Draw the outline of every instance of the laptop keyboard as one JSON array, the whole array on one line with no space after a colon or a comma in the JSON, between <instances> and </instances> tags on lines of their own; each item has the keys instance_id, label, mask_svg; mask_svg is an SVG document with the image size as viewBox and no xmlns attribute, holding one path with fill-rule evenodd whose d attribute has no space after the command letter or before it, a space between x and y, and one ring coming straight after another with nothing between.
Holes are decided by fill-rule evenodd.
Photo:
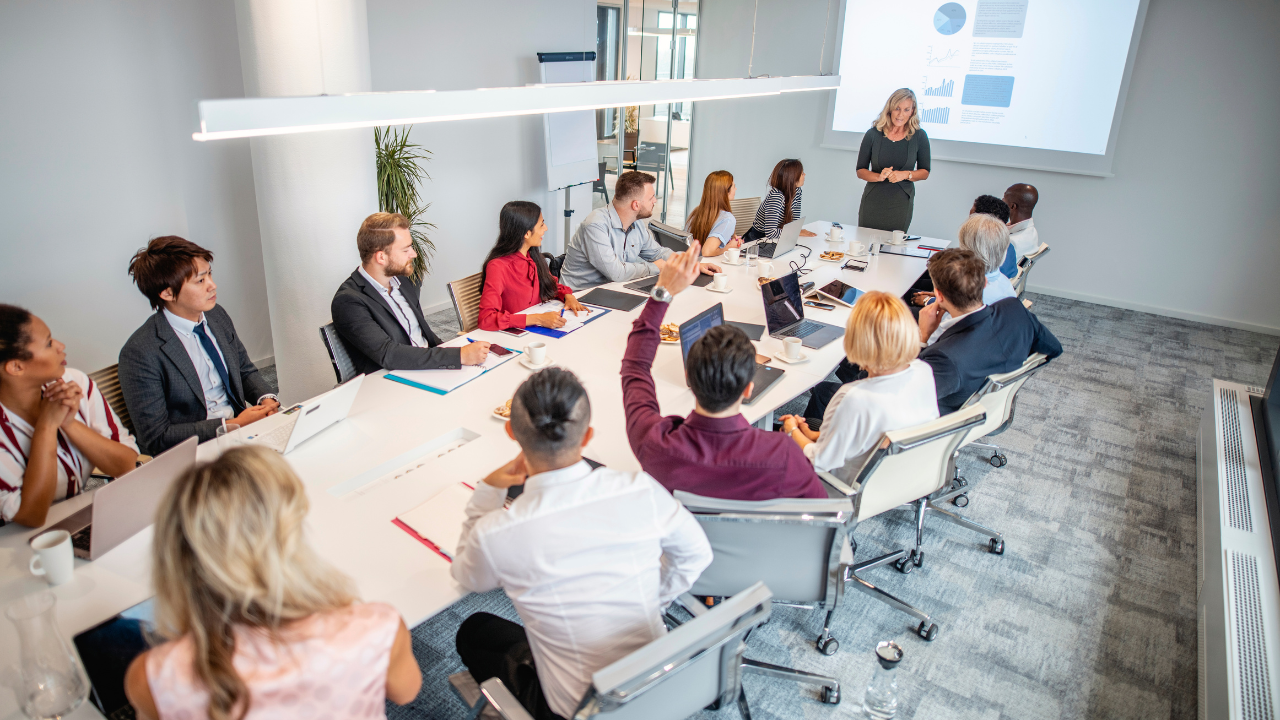
<instances>
[{"instance_id":1,"label":"laptop keyboard","mask_svg":"<svg viewBox=\"0 0 1280 720\"><path fill-rule=\"evenodd\" d=\"M263 435L257 436L255 441L279 452L283 452L288 442L294 426L297 422L296 417L292 422L288 422Z\"/></svg>"},{"instance_id":2,"label":"laptop keyboard","mask_svg":"<svg viewBox=\"0 0 1280 720\"><path fill-rule=\"evenodd\" d=\"M771 242L769 243L758 243L757 247L759 251L759 257L766 258L772 259L777 247L777 242Z\"/></svg>"},{"instance_id":3,"label":"laptop keyboard","mask_svg":"<svg viewBox=\"0 0 1280 720\"><path fill-rule=\"evenodd\" d=\"M108 720L136 720L137 717L136 712L131 705L125 705L110 714Z\"/></svg>"},{"instance_id":4,"label":"laptop keyboard","mask_svg":"<svg viewBox=\"0 0 1280 720\"><path fill-rule=\"evenodd\" d=\"M89 553L91 545L91 535L92 525L91 525L71 535L71 541L74 548L81 550Z\"/></svg>"},{"instance_id":5,"label":"laptop keyboard","mask_svg":"<svg viewBox=\"0 0 1280 720\"><path fill-rule=\"evenodd\" d=\"M781 331L776 335L783 337L795 337L803 339L822 329L824 325L805 319L804 321Z\"/></svg>"}]
</instances>

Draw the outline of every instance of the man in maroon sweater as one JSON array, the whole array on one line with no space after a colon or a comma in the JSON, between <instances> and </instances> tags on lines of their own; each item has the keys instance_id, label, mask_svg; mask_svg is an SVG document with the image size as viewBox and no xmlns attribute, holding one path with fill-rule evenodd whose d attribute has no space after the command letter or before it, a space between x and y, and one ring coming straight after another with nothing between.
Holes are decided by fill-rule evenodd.
<instances>
[{"instance_id":1,"label":"man in maroon sweater","mask_svg":"<svg viewBox=\"0 0 1280 720\"><path fill-rule=\"evenodd\" d=\"M633 325L622 365L622 384L629 442L643 469L670 491L683 490L705 496L741 500L761 500L790 497L823 498L828 496L812 465L797 445L784 435L755 428L740 414L742 400L750 395L755 369L755 348L742 330L725 324L711 329L690 348L686 371L696 402L695 410L687 417L661 415L650 369L660 340L659 329L671 298L687 287L699 274L697 245L688 251L671 255L662 271L652 296Z\"/></svg>"}]
</instances>

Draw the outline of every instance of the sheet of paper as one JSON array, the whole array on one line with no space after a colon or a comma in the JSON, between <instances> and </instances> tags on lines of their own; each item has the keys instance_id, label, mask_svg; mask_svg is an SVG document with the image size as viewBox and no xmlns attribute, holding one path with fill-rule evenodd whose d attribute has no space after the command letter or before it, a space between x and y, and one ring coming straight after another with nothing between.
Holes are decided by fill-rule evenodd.
<instances>
[{"instance_id":1,"label":"sheet of paper","mask_svg":"<svg viewBox=\"0 0 1280 720\"><path fill-rule=\"evenodd\" d=\"M579 329L588 322L607 312L609 309L587 306L587 311L574 312L565 310L562 316L566 322L564 326L554 329L566 333ZM552 300L521 311L524 315L552 312L558 313L564 309L564 303L558 300Z\"/></svg>"},{"instance_id":2,"label":"sheet of paper","mask_svg":"<svg viewBox=\"0 0 1280 720\"><path fill-rule=\"evenodd\" d=\"M425 370L397 370L387 375L397 377L413 383L424 385L444 393L449 392L517 356L519 352L514 352L505 356L498 356L491 353L487 355L483 363L477 366L467 366L454 370L441 369ZM470 343L464 335L436 347L463 347Z\"/></svg>"},{"instance_id":3,"label":"sheet of paper","mask_svg":"<svg viewBox=\"0 0 1280 720\"><path fill-rule=\"evenodd\" d=\"M414 509L397 518L421 537L431 542L451 560L456 556L462 525L465 520L465 509L474 491L463 483L452 483L439 493Z\"/></svg>"}]
</instances>

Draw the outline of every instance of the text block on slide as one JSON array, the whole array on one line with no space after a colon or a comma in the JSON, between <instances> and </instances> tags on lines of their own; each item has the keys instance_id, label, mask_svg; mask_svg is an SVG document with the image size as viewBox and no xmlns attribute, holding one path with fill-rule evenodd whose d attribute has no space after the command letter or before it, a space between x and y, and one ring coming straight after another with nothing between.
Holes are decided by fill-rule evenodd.
<instances>
[{"instance_id":1,"label":"text block on slide","mask_svg":"<svg viewBox=\"0 0 1280 720\"><path fill-rule=\"evenodd\" d=\"M966 105L997 107L1009 107L1011 103L1012 92L1015 78L1012 76L966 75L961 104Z\"/></svg>"},{"instance_id":2,"label":"text block on slide","mask_svg":"<svg viewBox=\"0 0 1280 720\"><path fill-rule=\"evenodd\" d=\"M1028 5L1028 0L979 0L978 4L973 32L973 37L1008 38L1023 38Z\"/></svg>"}]
</instances>

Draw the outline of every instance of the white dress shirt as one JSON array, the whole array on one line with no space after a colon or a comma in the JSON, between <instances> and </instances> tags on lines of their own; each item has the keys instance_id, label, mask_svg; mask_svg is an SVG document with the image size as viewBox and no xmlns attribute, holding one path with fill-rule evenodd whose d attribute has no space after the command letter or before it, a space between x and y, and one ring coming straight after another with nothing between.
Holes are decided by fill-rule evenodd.
<instances>
[{"instance_id":1,"label":"white dress shirt","mask_svg":"<svg viewBox=\"0 0 1280 720\"><path fill-rule=\"evenodd\" d=\"M429 348L429 344L422 332L411 306L407 302L401 292L399 278L393 277L388 279L391 287L390 291L365 271L362 265L359 269L362 276L378 291L401 326L405 331L414 347Z\"/></svg>"},{"instance_id":2,"label":"white dress shirt","mask_svg":"<svg viewBox=\"0 0 1280 720\"><path fill-rule=\"evenodd\" d=\"M591 467L583 460L572 466L528 477L524 492L504 511L505 490L480 482L469 503L450 574L469 591L484 592L502 586L524 623L544 695L551 710L564 717L571 717L595 672L665 634L660 610L689 588L712 560L711 547L696 519L648 474Z\"/></svg>"},{"instance_id":3,"label":"white dress shirt","mask_svg":"<svg viewBox=\"0 0 1280 720\"><path fill-rule=\"evenodd\" d=\"M804 447L805 454L812 461L817 469L829 472L847 483L853 481L885 432L907 428L940 417L932 367L917 359L898 373L853 381L842 386L834 395L825 412L818 440Z\"/></svg>"},{"instance_id":4,"label":"white dress shirt","mask_svg":"<svg viewBox=\"0 0 1280 720\"><path fill-rule=\"evenodd\" d=\"M1010 241L1015 250L1019 261L1026 255L1034 251L1040 244L1037 231L1032 218L1028 219L1010 226Z\"/></svg>"},{"instance_id":5,"label":"white dress shirt","mask_svg":"<svg viewBox=\"0 0 1280 720\"><path fill-rule=\"evenodd\" d=\"M198 324L172 313L166 307L163 311L165 317L176 332L194 366L203 391L208 419L229 419L235 417L236 413L230 402L228 391L225 387L220 376L194 331L197 325L202 325L205 332L217 349L224 368L230 373L230 366L226 363L224 355L203 314Z\"/></svg>"}]
</instances>

